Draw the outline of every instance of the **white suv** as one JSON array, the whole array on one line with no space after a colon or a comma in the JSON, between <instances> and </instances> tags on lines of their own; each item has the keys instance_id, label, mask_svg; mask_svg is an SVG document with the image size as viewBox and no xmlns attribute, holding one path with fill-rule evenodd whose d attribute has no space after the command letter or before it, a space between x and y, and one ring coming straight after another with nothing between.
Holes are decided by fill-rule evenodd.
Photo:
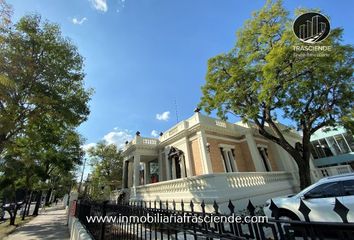
<instances>
[{"instance_id":1,"label":"white suv","mask_svg":"<svg viewBox=\"0 0 354 240\"><path fill-rule=\"evenodd\" d=\"M349 211L347 217L348 222L354 222L354 173L346 174L328 177L322 179L293 196L273 198L272 200L279 209L279 217L287 219L306 221L303 215L299 210L301 198L308 208L311 209L309 216L310 221L323 222L342 222L341 218L334 210L336 197ZM273 217L269 208L271 201L267 200L264 210L265 214L269 217Z\"/></svg>"}]
</instances>

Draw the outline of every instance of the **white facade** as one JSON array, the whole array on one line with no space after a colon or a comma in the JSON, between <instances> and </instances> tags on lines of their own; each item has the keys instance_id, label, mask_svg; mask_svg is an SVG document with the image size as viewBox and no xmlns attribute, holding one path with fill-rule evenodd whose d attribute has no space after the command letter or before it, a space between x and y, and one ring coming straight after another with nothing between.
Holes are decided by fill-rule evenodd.
<instances>
[{"instance_id":1,"label":"white facade","mask_svg":"<svg viewBox=\"0 0 354 240\"><path fill-rule=\"evenodd\" d=\"M249 199L256 204L263 204L266 199L276 196L290 194L299 190L298 168L291 156L279 146L263 137L253 128L246 124L234 124L205 116L196 112L192 117L179 123L165 132L158 139L150 138L144 138L138 135L131 142L127 143L123 151L124 159L123 188L129 189L129 200L158 201L190 201L199 202L204 201L211 204L214 200L225 206L229 200L240 202L240 206L245 206ZM289 132L285 133L287 140L293 144L301 140L300 136L295 132ZM320 173L313 167L313 173L319 177Z\"/></svg>"}]
</instances>

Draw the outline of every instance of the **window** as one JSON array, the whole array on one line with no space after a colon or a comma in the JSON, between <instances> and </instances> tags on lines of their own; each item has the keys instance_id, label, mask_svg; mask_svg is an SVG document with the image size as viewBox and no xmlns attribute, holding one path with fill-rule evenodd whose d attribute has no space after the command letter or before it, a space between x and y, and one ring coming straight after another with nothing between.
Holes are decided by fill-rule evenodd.
<instances>
[{"instance_id":1,"label":"window","mask_svg":"<svg viewBox=\"0 0 354 240\"><path fill-rule=\"evenodd\" d=\"M258 147L258 150L260 154L263 161L264 166L266 171L269 172L271 171L271 167L269 162L268 151L266 147L262 146Z\"/></svg>"},{"instance_id":2,"label":"window","mask_svg":"<svg viewBox=\"0 0 354 240\"><path fill-rule=\"evenodd\" d=\"M354 180L349 180L347 181L343 181L343 192L344 196L347 196L354 195Z\"/></svg>"},{"instance_id":3,"label":"window","mask_svg":"<svg viewBox=\"0 0 354 240\"><path fill-rule=\"evenodd\" d=\"M318 158L322 158L326 157L325 153L322 148L320 142L317 140L313 141L312 143L316 152L316 154Z\"/></svg>"},{"instance_id":4,"label":"window","mask_svg":"<svg viewBox=\"0 0 354 240\"><path fill-rule=\"evenodd\" d=\"M354 152L354 140L353 136L351 132L345 132L347 133L343 134L347 142L350 147L352 152Z\"/></svg>"},{"instance_id":5,"label":"window","mask_svg":"<svg viewBox=\"0 0 354 240\"><path fill-rule=\"evenodd\" d=\"M314 146L314 144L315 143L311 142L311 152L314 158L314 159L318 159L319 157L316 150Z\"/></svg>"},{"instance_id":6,"label":"window","mask_svg":"<svg viewBox=\"0 0 354 240\"><path fill-rule=\"evenodd\" d=\"M155 183L159 181L159 166L157 161L152 161L150 162L149 163L149 168L150 176L148 176L150 179L150 183Z\"/></svg>"},{"instance_id":7,"label":"window","mask_svg":"<svg viewBox=\"0 0 354 240\"><path fill-rule=\"evenodd\" d=\"M233 172L237 171L236 165L235 164L235 160L234 153L233 149L229 148L226 148L220 147L221 154L225 170L225 172Z\"/></svg>"},{"instance_id":8,"label":"window","mask_svg":"<svg viewBox=\"0 0 354 240\"><path fill-rule=\"evenodd\" d=\"M350 152L349 148L342 134L337 134L339 135L335 135L334 137L339 146L341 150L341 153L344 154Z\"/></svg>"},{"instance_id":9,"label":"window","mask_svg":"<svg viewBox=\"0 0 354 240\"><path fill-rule=\"evenodd\" d=\"M229 171L225 155L223 148L220 148L221 154L223 161L225 169L226 172L230 172Z\"/></svg>"},{"instance_id":10,"label":"window","mask_svg":"<svg viewBox=\"0 0 354 240\"><path fill-rule=\"evenodd\" d=\"M227 151L229 162L231 172L234 172L233 165L232 163L233 159L232 152L231 151Z\"/></svg>"},{"instance_id":11,"label":"window","mask_svg":"<svg viewBox=\"0 0 354 240\"><path fill-rule=\"evenodd\" d=\"M341 196L340 191L340 185L338 182L334 182L332 183L326 183L316 187L305 194L308 198L321 198L336 197Z\"/></svg>"},{"instance_id":12,"label":"window","mask_svg":"<svg viewBox=\"0 0 354 240\"><path fill-rule=\"evenodd\" d=\"M328 157L333 156L333 154L330 148L325 139L320 139L319 142L322 149L326 157Z\"/></svg>"},{"instance_id":13,"label":"window","mask_svg":"<svg viewBox=\"0 0 354 240\"><path fill-rule=\"evenodd\" d=\"M335 140L332 135L331 137L327 137L326 140L334 155L339 155L340 153L340 149Z\"/></svg>"}]
</instances>

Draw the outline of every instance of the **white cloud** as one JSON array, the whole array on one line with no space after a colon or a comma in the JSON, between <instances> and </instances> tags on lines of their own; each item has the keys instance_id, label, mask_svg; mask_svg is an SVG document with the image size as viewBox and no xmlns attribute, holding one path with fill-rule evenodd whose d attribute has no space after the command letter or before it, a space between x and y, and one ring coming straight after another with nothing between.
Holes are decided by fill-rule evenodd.
<instances>
[{"instance_id":1,"label":"white cloud","mask_svg":"<svg viewBox=\"0 0 354 240\"><path fill-rule=\"evenodd\" d=\"M115 144L118 146L116 147L122 148L125 144L126 141L129 141L133 139L133 137L131 133L127 130L126 129L122 130L121 130L117 128L113 131L106 134L103 138L108 144Z\"/></svg>"},{"instance_id":2,"label":"white cloud","mask_svg":"<svg viewBox=\"0 0 354 240\"><path fill-rule=\"evenodd\" d=\"M94 8L99 11L106 12L107 12L108 8L107 1L105 0L90 0L91 3Z\"/></svg>"},{"instance_id":3,"label":"white cloud","mask_svg":"<svg viewBox=\"0 0 354 240\"><path fill-rule=\"evenodd\" d=\"M84 17L83 18L79 20L80 19L74 18L72 19L72 23L76 25L80 25L84 23L87 19L88 18Z\"/></svg>"},{"instance_id":4,"label":"white cloud","mask_svg":"<svg viewBox=\"0 0 354 240\"><path fill-rule=\"evenodd\" d=\"M84 150L85 151L86 151L92 147L96 146L96 143L89 143L87 144L86 144L80 147Z\"/></svg>"},{"instance_id":5,"label":"white cloud","mask_svg":"<svg viewBox=\"0 0 354 240\"><path fill-rule=\"evenodd\" d=\"M125 7L125 0L118 0L117 3L117 8L116 12L118 13L122 11Z\"/></svg>"},{"instance_id":6,"label":"white cloud","mask_svg":"<svg viewBox=\"0 0 354 240\"><path fill-rule=\"evenodd\" d=\"M160 114L156 114L156 119L159 120L167 121L169 118L170 112L168 111L166 111Z\"/></svg>"},{"instance_id":7,"label":"white cloud","mask_svg":"<svg viewBox=\"0 0 354 240\"><path fill-rule=\"evenodd\" d=\"M160 136L159 135L159 132L156 130L152 130L151 135L151 136L156 137Z\"/></svg>"}]
</instances>

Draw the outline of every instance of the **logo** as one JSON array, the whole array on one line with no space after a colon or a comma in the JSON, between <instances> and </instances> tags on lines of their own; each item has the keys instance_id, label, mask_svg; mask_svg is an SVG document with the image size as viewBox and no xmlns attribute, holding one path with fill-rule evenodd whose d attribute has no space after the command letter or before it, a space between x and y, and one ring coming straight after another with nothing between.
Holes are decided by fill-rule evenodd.
<instances>
[{"instance_id":1,"label":"logo","mask_svg":"<svg viewBox=\"0 0 354 240\"><path fill-rule=\"evenodd\" d=\"M330 24L328 18L323 15L319 13L314 12L311 12L303 14L296 18L295 22L293 24L293 30L295 34L302 42L314 44L315 43L320 42L326 38L329 35L330 31Z\"/></svg>"}]
</instances>

